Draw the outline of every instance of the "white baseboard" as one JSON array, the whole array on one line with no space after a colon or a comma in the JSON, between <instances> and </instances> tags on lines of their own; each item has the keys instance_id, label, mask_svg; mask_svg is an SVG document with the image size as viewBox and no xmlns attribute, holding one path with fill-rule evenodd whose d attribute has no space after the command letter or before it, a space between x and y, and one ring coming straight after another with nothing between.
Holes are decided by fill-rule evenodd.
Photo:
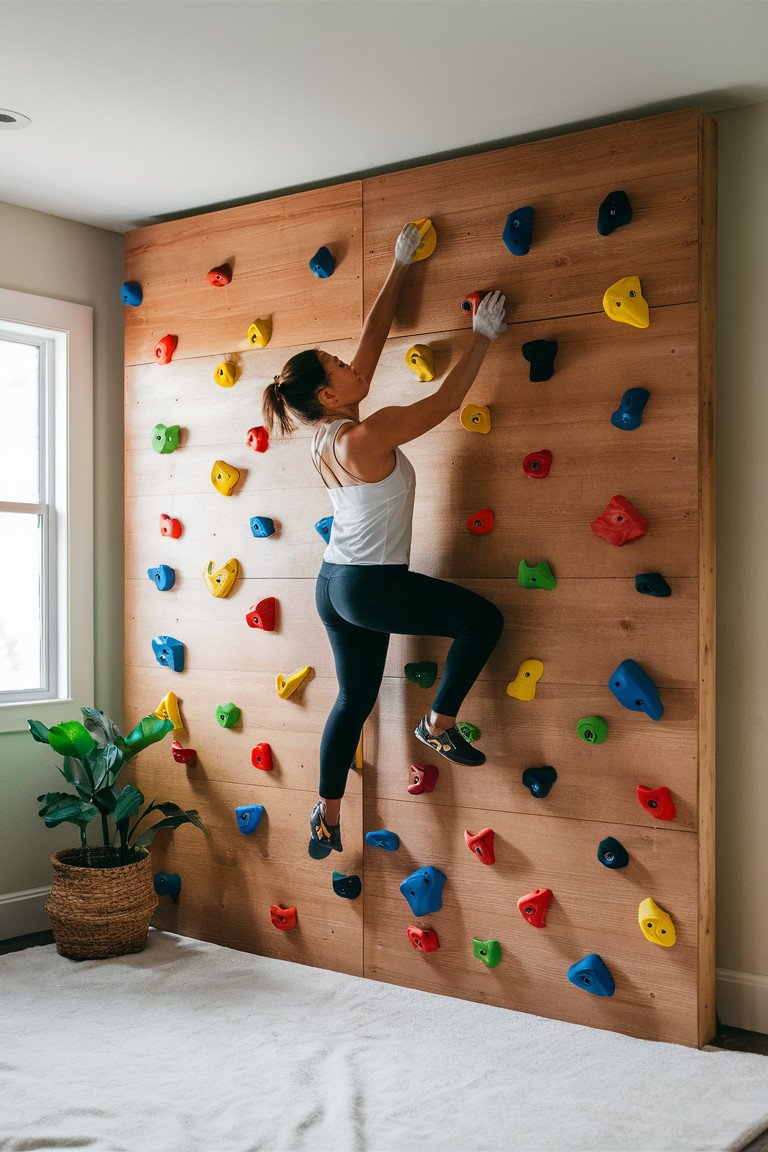
<instances>
[{"instance_id":1,"label":"white baseboard","mask_svg":"<svg viewBox=\"0 0 768 1152\"><path fill-rule=\"evenodd\" d=\"M768 977L757 974L717 968L717 1013L721 1023L734 1027L768 1034Z\"/></svg>"},{"instance_id":2,"label":"white baseboard","mask_svg":"<svg viewBox=\"0 0 768 1152\"><path fill-rule=\"evenodd\" d=\"M12 893L0 894L0 941L43 931L50 931L51 925L44 908L45 901L50 893L50 886Z\"/></svg>"}]
</instances>

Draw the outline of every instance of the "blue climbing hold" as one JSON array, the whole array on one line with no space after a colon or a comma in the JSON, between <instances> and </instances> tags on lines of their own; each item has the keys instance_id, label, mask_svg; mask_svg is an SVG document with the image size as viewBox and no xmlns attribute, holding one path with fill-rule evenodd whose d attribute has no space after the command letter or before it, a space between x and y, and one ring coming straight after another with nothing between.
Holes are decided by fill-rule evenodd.
<instances>
[{"instance_id":1,"label":"blue climbing hold","mask_svg":"<svg viewBox=\"0 0 768 1152\"><path fill-rule=\"evenodd\" d=\"M309 266L314 275L319 278L328 278L333 274L335 267L335 262L333 256L326 246L322 246L309 261Z\"/></svg>"},{"instance_id":2,"label":"blue climbing hold","mask_svg":"<svg viewBox=\"0 0 768 1152\"><path fill-rule=\"evenodd\" d=\"M637 387L625 390L619 406L612 414L610 420L614 427L625 430L634 430L640 426L644 409L650 396L650 392L646 389L641 387Z\"/></svg>"},{"instance_id":3,"label":"blue climbing hold","mask_svg":"<svg viewBox=\"0 0 768 1152\"><path fill-rule=\"evenodd\" d=\"M153 881L155 892L159 895L169 895L174 903L178 899L181 889L181 879L179 874L175 873L160 872L154 874Z\"/></svg>"},{"instance_id":4,"label":"blue climbing hold","mask_svg":"<svg viewBox=\"0 0 768 1152\"><path fill-rule=\"evenodd\" d=\"M576 986L580 987L594 995L602 997L609 997L613 995L615 990L615 984L611 974L601 957L594 953L586 956L581 960L570 966L567 973L568 980Z\"/></svg>"},{"instance_id":5,"label":"blue climbing hold","mask_svg":"<svg viewBox=\"0 0 768 1152\"><path fill-rule=\"evenodd\" d=\"M597 228L600 235L607 236L619 227L629 224L632 218L632 209L626 193L620 189L610 193L599 207Z\"/></svg>"},{"instance_id":6,"label":"blue climbing hold","mask_svg":"<svg viewBox=\"0 0 768 1152\"><path fill-rule=\"evenodd\" d=\"M671 588L661 574L657 572L643 573L635 575L635 588L641 594L659 597L667 597L671 596Z\"/></svg>"},{"instance_id":7,"label":"blue climbing hold","mask_svg":"<svg viewBox=\"0 0 768 1152\"><path fill-rule=\"evenodd\" d=\"M408 903L414 916L419 917L426 917L442 909L442 891L447 878L443 872L432 866L427 866L416 871L402 881L399 887L402 894Z\"/></svg>"},{"instance_id":8,"label":"blue climbing hold","mask_svg":"<svg viewBox=\"0 0 768 1152\"><path fill-rule=\"evenodd\" d=\"M507 248L513 255L522 256L528 253L532 240L532 230L534 214L534 207L527 206L511 212L507 217L502 235L503 242Z\"/></svg>"},{"instance_id":9,"label":"blue climbing hold","mask_svg":"<svg viewBox=\"0 0 768 1152\"><path fill-rule=\"evenodd\" d=\"M609 680L608 685L619 703L628 709L643 712L655 721L660 720L663 713L663 707L657 689L645 671L633 660L623 660Z\"/></svg>"},{"instance_id":10,"label":"blue climbing hold","mask_svg":"<svg viewBox=\"0 0 768 1152\"><path fill-rule=\"evenodd\" d=\"M182 672L184 668L184 646L182 642L168 635L158 635L151 639L152 649L157 662L175 672Z\"/></svg>"},{"instance_id":11,"label":"blue climbing hold","mask_svg":"<svg viewBox=\"0 0 768 1152\"><path fill-rule=\"evenodd\" d=\"M365 840L370 845L382 848L387 851L393 852L398 850L400 846L400 840L396 833L388 830L377 830L366 833Z\"/></svg>"},{"instance_id":12,"label":"blue climbing hold","mask_svg":"<svg viewBox=\"0 0 768 1152\"><path fill-rule=\"evenodd\" d=\"M160 591L168 590L174 586L175 580L175 570L171 567L167 565L161 565L154 568L148 568L147 573L148 577L153 580Z\"/></svg>"},{"instance_id":13,"label":"blue climbing hold","mask_svg":"<svg viewBox=\"0 0 768 1152\"><path fill-rule=\"evenodd\" d=\"M333 520L333 516L327 516L316 522L315 527L316 530L326 542L330 542L331 531Z\"/></svg>"},{"instance_id":14,"label":"blue climbing hold","mask_svg":"<svg viewBox=\"0 0 768 1152\"><path fill-rule=\"evenodd\" d=\"M332 874L332 884L335 894L341 897L349 899L356 899L361 895L362 888L360 877L356 875L346 875L335 870Z\"/></svg>"},{"instance_id":15,"label":"blue climbing hold","mask_svg":"<svg viewBox=\"0 0 768 1152\"><path fill-rule=\"evenodd\" d=\"M533 797L542 798L547 796L557 778L557 773L554 767L546 765L546 766L527 768L522 775L523 784L528 788Z\"/></svg>"},{"instance_id":16,"label":"blue climbing hold","mask_svg":"<svg viewBox=\"0 0 768 1152\"><path fill-rule=\"evenodd\" d=\"M529 378L530 382L542 382L550 379L554 373L554 361L558 348L557 341L541 339L524 343L521 349L523 356L530 363Z\"/></svg>"},{"instance_id":17,"label":"blue climbing hold","mask_svg":"<svg viewBox=\"0 0 768 1152\"><path fill-rule=\"evenodd\" d=\"M236 814L239 830L244 834L249 834L256 830L265 811L264 805L260 804L251 804L236 807Z\"/></svg>"},{"instance_id":18,"label":"blue climbing hold","mask_svg":"<svg viewBox=\"0 0 768 1152\"><path fill-rule=\"evenodd\" d=\"M253 536L257 538L265 538L271 536L275 531L274 521L268 517L261 517L255 516L250 518L250 526Z\"/></svg>"},{"instance_id":19,"label":"blue climbing hold","mask_svg":"<svg viewBox=\"0 0 768 1152\"><path fill-rule=\"evenodd\" d=\"M600 842L598 846L597 853L598 860L606 867L612 869L617 869L625 867L629 861L629 856L625 848L619 841L612 837L607 837Z\"/></svg>"},{"instance_id":20,"label":"blue climbing hold","mask_svg":"<svg viewBox=\"0 0 768 1152\"><path fill-rule=\"evenodd\" d=\"M121 288L121 300L124 305L133 306L135 307L141 305L143 298L143 292L140 283L136 282L124 282Z\"/></svg>"}]
</instances>

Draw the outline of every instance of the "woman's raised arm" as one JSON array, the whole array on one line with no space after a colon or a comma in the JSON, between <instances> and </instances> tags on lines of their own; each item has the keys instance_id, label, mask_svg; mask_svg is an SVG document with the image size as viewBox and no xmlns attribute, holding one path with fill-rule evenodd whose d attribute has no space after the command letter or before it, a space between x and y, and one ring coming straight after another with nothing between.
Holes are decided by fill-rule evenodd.
<instances>
[{"instance_id":1,"label":"woman's raised arm","mask_svg":"<svg viewBox=\"0 0 768 1152\"><path fill-rule=\"evenodd\" d=\"M359 344L350 364L370 384L391 327L401 287L412 258L422 240L416 225L409 223L401 230L396 243L394 261L383 286L371 308L363 328Z\"/></svg>"}]
</instances>

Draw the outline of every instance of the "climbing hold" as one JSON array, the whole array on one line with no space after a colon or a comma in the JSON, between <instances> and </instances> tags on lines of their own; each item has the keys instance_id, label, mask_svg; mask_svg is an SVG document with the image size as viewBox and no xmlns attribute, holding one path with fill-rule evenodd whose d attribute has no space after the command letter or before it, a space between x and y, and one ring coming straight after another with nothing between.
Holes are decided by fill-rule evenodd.
<instances>
[{"instance_id":1,"label":"climbing hold","mask_svg":"<svg viewBox=\"0 0 768 1152\"><path fill-rule=\"evenodd\" d=\"M481 961L489 968L495 968L501 961L501 944L496 940L484 940L477 938L473 938L473 956Z\"/></svg>"},{"instance_id":2,"label":"climbing hold","mask_svg":"<svg viewBox=\"0 0 768 1152\"><path fill-rule=\"evenodd\" d=\"M460 307L462 312L474 315L481 301L486 294L485 292L471 292L462 301Z\"/></svg>"},{"instance_id":3,"label":"climbing hold","mask_svg":"<svg viewBox=\"0 0 768 1152\"><path fill-rule=\"evenodd\" d=\"M430 793L434 790L439 774L438 768L431 764L411 764L409 771L409 783L406 790L411 794L416 795L426 793Z\"/></svg>"},{"instance_id":4,"label":"climbing hold","mask_svg":"<svg viewBox=\"0 0 768 1152\"><path fill-rule=\"evenodd\" d=\"M523 471L528 477L537 479L544 478L549 474L552 461L552 452L547 449L530 453L524 457L523 464Z\"/></svg>"},{"instance_id":5,"label":"climbing hold","mask_svg":"<svg viewBox=\"0 0 768 1152\"><path fill-rule=\"evenodd\" d=\"M235 726L239 720L241 715L241 709L231 701L216 708L215 717L218 724L224 728L231 728Z\"/></svg>"},{"instance_id":6,"label":"climbing hold","mask_svg":"<svg viewBox=\"0 0 768 1152\"><path fill-rule=\"evenodd\" d=\"M266 428L262 426L256 426L249 429L247 435L247 444L253 450L261 453L267 451L269 444L269 436Z\"/></svg>"},{"instance_id":7,"label":"climbing hold","mask_svg":"<svg viewBox=\"0 0 768 1152\"><path fill-rule=\"evenodd\" d=\"M594 995L602 997L609 997L613 995L615 990L615 983L611 974L601 957L594 953L586 956L581 960L570 966L567 972L567 979L576 986L580 987Z\"/></svg>"},{"instance_id":8,"label":"climbing hold","mask_svg":"<svg viewBox=\"0 0 768 1152\"><path fill-rule=\"evenodd\" d=\"M242 834L249 834L255 831L258 826L265 811L264 805L260 804L250 804L236 807L236 814L238 826Z\"/></svg>"},{"instance_id":9,"label":"climbing hold","mask_svg":"<svg viewBox=\"0 0 768 1152\"><path fill-rule=\"evenodd\" d=\"M611 415L611 423L614 427L624 430L634 430L640 426L644 409L650 396L650 392L646 389L641 387L635 387L625 391L621 399L619 406Z\"/></svg>"},{"instance_id":10,"label":"climbing hold","mask_svg":"<svg viewBox=\"0 0 768 1152\"><path fill-rule=\"evenodd\" d=\"M250 518L250 527L253 536L257 538L266 538L274 534L275 530L274 522L271 518L254 516Z\"/></svg>"},{"instance_id":11,"label":"climbing hold","mask_svg":"<svg viewBox=\"0 0 768 1152\"><path fill-rule=\"evenodd\" d=\"M515 679L507 685L507 694L522 701L531 701L535 699L536 685L544 672L544 664L538 659L529 659L522 662Z\"/></svg>"},{"instance_id":12,"label":"climbing hold","mask_svg":"<svg viewBox=\"0 0 768 1152\"><path fill-rule=\"evenodd\" d=\"M286 931L295 929L297 926L297 910L295 906L287 908L277 905L272 905L270 908L270 916L272 924L277 928Z\"/></svg>"},{"instance_id":13,"label":"climbing hold","mask_svg":"<svg viewBox=\"0 0 768 1152\"><path fill-rule=\"evenodd\" d=\"M495 836L494 829L487 828L473 835L466 829L464 833L465 842L467 846L478 858L485 865L493 865L495 861L494 840Z\"/></svg>"},{"instance_id":14,"label":"climbing hold","mask_svg":"<svg viewBox=\"0 0 768 1152\"><path fill-rule=\"evenodd\" d=\"M629 860L629 856L625 848L619 841L612 837L607 837L599 843L597 851L597 857L601 864L610 869L618 869L627 866Z\"/></svg>"},{"instance_id":15,"label":"climbing hold","mask_svg":"<svg viewBox=\"0 0 768 1152\"><path fill-rule=\"evenodd\" d=\"M223 387L229 388L234 385L238 377L238 365L232 361L222 361L216 368L214 374L214 379L216 383Z\"/></svg>"},{"instance_id":16,"label":"climbing hold","mask_svg":"<svg viewBox=\"0 0 768 1152\"><path fill-rule=\"evenodd\" d=\"M333 521L333 516L327 516L317 521L315 525L316 530L326 542L330 541L331 532Z\"/></svg>"},{"instance_id":17,"label":"climbing hold","mask_svg":"<svg viewBox=\"0 0 768 1152\"><path fill-rule=\"evenodd\" d=\"M427 866L416 871L402 881L399 887L402 894L408 903L414 916L421 918L428 916L442 909L442 891L447 878L443 872L433 866Z\"/></svg>"},{"instance_id":18,"label":"climbing hold","mask_svg":"<svg viewBox=\"0 0 768 1152\"><path fill-rule=\"evenodd\" d=\"M469 404L464 407L460 414L460 422L465 429L472 432L478 432L484 434L490 432L491 423L489 410L487 406Z\"/></svg>"},{"instance_id":19,"label":"climbing hold","mask_svg":"<svg viewBox=\"0 0 768 1152\"><path fill-rule=\"evenodd\" d=\"M227 286L231 282L233 274L231 266L227 263L212 268L206 275L207 282L215 287Z\"/></svg>"},{"instance_id":20,"label":"climbing hold","mask_svg":"<svg viewBox=\"0 0 768 1152\"><path fill-rule=\"evenodd\" d=\"M359 876L355 875L346 875L337 871L333 871L332 876L332 886L335 893L339 896L348 899L355 899L360 896L362 889L362 884Z\"/></svg>"},{"instance_id":21,"label":"climbing hold","mask_svg":"<svg viewBox=\"0 0 768 1152\"><path fill-rule=\"evenodd\" d=\"M421 242L411 260L411 264L428 258L434 252L437 241L436 233L431 220L426 218L411 222L418 228L421 238Z\"/></svg>"},{"instance_id":22,"label":"climbing hold","mask_svg":"<svg viewBox=\"0 0 768 1152\"><path fill-rule=\"evenodd\" d=\"M522 781L525 786L535 798L543 798L548 795L557 778L557 773L555 767L544 765L546 766L526 768L522 774Z\"/></svg>"},{"instance_id":23,"label":"climbing hold","mask_svg":"<svg viewBox=\"0 0 768 1152\"><path fill-rule=\"evenodd\" d=\"M609 680L608 685L618 702L628 709L642 712L655 721L660 720L663 713L663 707L656 688L647 673L634 660L626 659L618 666Z\"/></svg>"},{"instance_id":24,"label":"climbing hold","mask_svg":"<svg viewBox=\"0 0 768 1152\"><path fill-rule=\"evenodd\" d=\"M172 756L175 762L191 766L195 766L197 755L196 750L191 748L186 748L177 740L172 740L171 749Z\"/></svg>"},{"instance_id":25,"label":"climbing hold","mask_svg":"<svg viewBox=\"0 0 768 1152\"><path fill-rule=\"evenodd\" d=\"M522 257L528 253L532 240L532 232L534 213L534 207L527 206L509 213L506 219L502 235L503 242L511 254Z\"/></svg>"},{"instance_id":26,"label":"climbing hold","mask_svg":"<svg viewBox=\"0 0 768 1152\"><path fill-rule=\"evenodd\" d=\"M272 321L271 317L257 319L249 326L247 335L249 343L253 346L262 348L267 346L271 338L272 332Z\"/></svg>"},{"instance_id":27,"label":"climbing hold","mask_svg":"<svg viewBox=\"0 0 768 1152\"><path fill-rule=\"evenodd\" d=\"M611 319L643 329L649 327L650 320L648 304L643 297L639 278L635 276L630 276L621 279L609 287L606 291L603 298L603 307L606 313Z\"/></svg>"},{"instance_id":28,"label":"climbing hold","mask_svg":"<svg viewBox=\"0 0 768 1152\"><path fill-rule=\"evenodd\" d=\"M586 743L593 744L600 744L604 743L607 737L607 723L604 718L597 716L590 716L581 718L577 722L577 732L579 739Z\"/></svg>"},{"instance_id":29,"label":"climbing hold","mask_svg":"<svg viewBox=\"0 0 768 1152\"><path fill-rule=\"evenodd\" d=\"M541 339L524 343L521 349L524 358L530 363L529 382L543 382L550 379L555 371L554 362L558 347L557 341Z\"/></svg>"},{"instance_id":30,"label":"climbing hold","mask_svg":"<svg viewBox=\"0 0 768 1152\"><path fill-rule=\"evenodd\" d=\"M638 784L637 789L638 800L647 812L656 819L669 820L675 819L676 813L675 805L670 792L666 786L653 789Z\"/></svg>"},{"instance_id":31,"label":"climbing hold","mask_svg":"<svg viewBox=\"0 0 768 1152\"><path fill-rule=\"evenodd\" d=\"M281 699L290 698L299 687L310 677L314 670L311 666L305 666L286 677L282 674L278 674L276 678L276 688L278 695Z\"/></svg>"},{"instance_id":32,"label":"climbing hold","mask_svg":"<svg viewBox=\"0 0 768 1152\"><path fill-rule=\"evenodd\" d=\"M552 898L552 891L548 888L538 888L518 899L517 904L518 909L525 920L534 927L542 928L546 927L546 917L548 908Z\"/></svg>"},{"instance_id":33,"label":"climbing hold","mask_svg":"<svg viewBox=\"0 0 768 1152\"><path fill-rule=\"evenodd\" d=\"M649 526L643 517L625 497L618 495L612 498L603 513L592 522L591 526L593 532L613 545L619 547L646 534Z\"/></svg>"},{"instance_id":34,"label":"climbing hold","mask_svg":"<svg viewBox=\"0 0 768 1152\"><path fill-rule=\"evenodd\" d=\"M474 724L464 721L457 721L456 727L464 739L470 744L479 739L481 734L479 728Z\"/></svg>"},{"instance_id":35,"label":"climbing hold","mask_svg":"<svg viewBox=\"0 0 768 1152\"><path fill-rule=\"evenodd\" d=\"M486 534L494 529L494 515L491 509L487 508L483 508L468 518L466 522L466 526L469 531L476 535Z\"/></svg>"},{"instance_id":36,"label":"climbing hold","mask_svg":"<svg viewBox=\"0 0 768 1152\"><path fill-rule=\"evenodd\" d=\"M268 743L259 743L252 749L251 758L252 764L256 769L267 771L271 770L273 766L271 745Z\"/></svg>"},{"instance_id":37,"label":"climbing hold","mask_svg":"<svg viewBox=\"0 0 768 1152\"><path fill-rule=\"evenodd\" d=\"M658 597L666 597L671 596L671 588L661 574L656 572L637 574L635 577L635 587L637 592L647 595Z\"/></svg>"},{"instance_id":38,"label":"climbing hold","mask_svg":"<svg viewBox=\"0 0 768 1152\"><path fill-rule=\"evenodd\" d=\"M600 235L607 236L620 227L629 224L632 218L632 209L626 193L620 189L610 193L603 201L599 207L597 229Z\"/></svg>"},{"instance_id":39,"label":"climbing hold","mask_svg":"<svg viewBox=\"0 0 768 1152\"><path fill-rule=\"evenodd\" d=\"M175 672L182 672L184 668L184 643L168 635L158 635L151 639L152 649L157 662Z\"/></svg>"},{"instance_id":40,"label":"climbing hold","mask_svg":"<svg viewBox=\"0 0 768 1152\"><path fill-rule=\"evenodd\" d=\"M428 382L433 380L435 376L434 356L430 346L422 344L417 344L408 349L405 355L405 361L421 382Z\"/></svg>"},{"instance_id":41,"label":"climbing hold","mask_svg":"<svg viewBox=\"0 0 768 1152\"><path fill-rule=\"evenodd\" d=\"M427 953L438 951L440 946L437 934L434 930L420 928L414 925L409 925L405 931L412 945L416 950Z\"/></svg>"},{"instance_id":42,"label":"climbing hold","mask_svg":"<svg viewBox=\"0 0 768 1152\"><path fill-rule=\"evenodd\" d=\"M185 726L182 719L177 697L174 691L169 691L164 697L155 711L155 715L161 719L167 719L171 720L174 732L183 730Z\"/></svg>"},{"instance_id":43,"label":"climbing hold","mask_svg":"<svg viewBox=\"0 0 768 1152\"><path fill-rule=\"evenodd\" d=\"M178 448L179 444L179 435L180 429L178 425L165 426L164 424L159 423L152 428L151 441L152 447L155 452L159 454L170 454Z\"/></svg>"},{"instance_id":44,"label":"climbing hold","mask_svg":"<svg viewBox=\"0 0 768 1152\"><path fill-rule=\"evenodd\" d=\"M150 579L154 581L158 590L162 591L169 590L174 586L175 580L175 570L171 567L167 565L161 565L155 568L151 568L147 570L147 574Z\"/></svg>"},{"instance_id":45,"label":"climbing hold","mask_svg":"<svg viewBox=\"0 0 768 1152\"><path fill-rule=\"evenodd\" d=\"M333 256L327 247L321 246L309 261L309 268L316 277L322 279L328 278L333 274L335 267L335 261Z\"/></svg>"},{"instance_id":46,"label":"climbing hold","mask_svg":"<svg viewBox=\"0 0 768 1152\"><path fill-rule=\"evenodd\" d=\"M400 845L400 841L397 834L389 830L382 829L382 830L371 831L365 834L365 842L373 846L378 847L390 852L398 851Z\"/></svg>"},{"instance_id":47,"label":"climbing hold","mask_svg":"<svg viewBox=\"0 0 768 1152\"><path fill-rule=\"evenodd\" d=\"M154 874L153 881L154 890L159 895L166 895L170 896L173 902L177 902L181 889L181 879L179 873L170 873L161 871Z\"/></svg>"},{"instance_id":48,"label":"climbing hold","mask_svg":"<svg viewBox=\"0 0 768 1152\"><path fill-rule=\"evenodd\" d=\"M236 467L221 460L217 460L214 464L211 473L211 479L214 486L219 492L226 496L230 496L239 479L240 479L240 472Z\"/></svg>"},{"instance_id":49,"label":"climbing hold","mask_svg":"<svg viewBox=\"0 0 768 1152\"><path fill-rule=\"evenodd\" d=\"M208 561L203 572L205 582L214 597L219 598L226 598L233 586L238 576L239 570L239 565L236 558L231 558L221 567L214 571L214 561Z\"/></svg>"},{"instance_id":50,"label":"climbing hold","mask_svg":"<svg viewBox=\"0 0 768 1152\"><path fill-rule=\"evenodd\" d=\"M277 602L274 597L268 597L263 599L247 611L245 618L249 627L269 631L275 631Z\"/></svg>"},{"instance_id":51,"label":"climbing hold","mask_svg":"<svg viewBox=\"0 0 768 1152\"><path fill-rule=\"evenodd\" d=\"M159 340L154 349L154 354L158 363L163 364L168 364L172 359L173 355L178 343L177 335L167 334Z\"/></svg>"},{"instance_id":52,"label":"climbing hold","mask_svg":"<svg viewBox=\"0 0 768 1152\"><path fill-rule=\"evenodd\" d=\"M518 583L525 588L539 588L545 590L552 590L558 585L547 561L541 561L534 565L530 565L523 559L519 562L518 573Z\"/></svg>"},{"instance_id":53,"label":"climbing hold","mask_svg":"<svg viewBox=\"0 0 768 1152\"><path fill-rule=\"evenodd\" d=\"M121 302L125 305L135 307L141 305L143 298L143 292L140 283L125 281L121 288Z\"/></svg>"},{"instance_id":54,"label":"climbing hold","mask_svg":"<svg viewBox=\"0 0 768 1152\"><path fill-rule=\"evenodd\" d=\"M162 535L166 537L179 538L182 533L182 527L181 522L177 519L169 516L165 514L161 514L160 519L160 531Z\"/></svg>"},{"instance_id":55,"label":"climbing hold","mask_svg":"<svg viewBox=\"0 0 768 1152\"><path fill-rule=\"evenodd\" d=\"M665 947L672 947L676 941L676 933L673 921L668 913L656 904L652 898L648 897L640 903L638 911L638 921L645 938L655 944Z\"/></svg>"},{"instance_id":56,"label":"climbing hold","mask_svg":"<svg viewBox=\"0 0 768 1152\"><path fill-rule=\"evenodd\" d=\"M435 682L437 676L438 668L437 664L433 661L423 661L418 663L406 663L404 673L407 679L425 688L430 688Z\"/></svg>"}]
</instances>

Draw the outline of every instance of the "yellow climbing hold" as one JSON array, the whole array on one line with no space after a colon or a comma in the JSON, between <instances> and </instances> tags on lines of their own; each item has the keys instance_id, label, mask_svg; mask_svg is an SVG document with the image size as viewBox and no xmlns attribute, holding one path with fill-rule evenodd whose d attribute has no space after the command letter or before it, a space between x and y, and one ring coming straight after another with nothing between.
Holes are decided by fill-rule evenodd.
<instances>
[{"instance_id":1,"label":"yellow climbing hold","mask_svg":"<svg viewBox=\"0 0 768 1152\"><path fill-rule=\"evenodd\" d=\"M305 666L287 677L279 673L276 678L276 687L278 695L281 699L287 699L298 689L313 672L312 666Z\"/></svg>"},{"instance_id":2,"label":"yellow climbing hold","mask_svg":"<svg viewBox=\"0 0 768 1152\"><path fill-rule=\"evenodd\" d=\"M240 472L236 467L221 460L216 460L213 466L211 474L211 479L215 488L225 496L230 496L240 477Z\"/></svg>"},{"instance_id":3,"label":"yellow climbing hold","mask_svg":"<svg viewBox=\"0 0 768 1152\"><path fill-rule=\"evenodd\" d=\"M163 699L155 711L155 715L162 719L170 719L173 724L173 732L179 731L185 728L181 715L177 697L174 691L169 691Z\"/></svg>"},{"instance_id":4,"label":"yellow climbing hold","mask_svg":"<svg viewBox=\"0 0 768 1152\"><path fill-rule=\"evenodd\" d=\"M408 349L405 355L405 361L418 377L421 382L428 382L433 380L435 375L434 357L430 346L422 344L417 344Z\"/></svg>"},{"instance_id":5,"label":"yellow climbing hold","mask_svg":"<svg viewBox=\"0 0 768 1152\"><path fill-rule=\"evenodd\" d=\"M463 427L468 431L486 434L490 432L491 425L490 412L487 406L468 404L462 410L460 414L460 421Z\"/></svg>"},{"instance_id":6,"label":"yellow climbing hold","mask_svg":"<svg viewBox=\"0 0 768 1152\"><path fill-rule=\"evenodd\" d=\"M507 686L506 690L508 695L523 701L531 701L535 698L536 686L544 671L544 664L538 659L529 659L522 662L516 677Z\"/></svg>"},{"instance_id":7,"label":"yellow climbing hold","mask_svg":"<svg viewBox=\"0 0 768 1152\"><path fill-rule=\"evenodd\" d=\"M418 228L422 241L411 260L411 263L420 261L426 259L434 252L437 241L436 233L433 225L430 219L426 218L411 222Z\"/></svg>"},{"instance_id":8,"label":"yellow climbing hold","mask_svg":"<svg viewBox=\"0 0 768 1152\"><path fill-rule=\"evenodd\" d=\"M238 367L236 363L232 361L223 361L216 368L214 374L214 379L216 383L223 387L231 387L235 384L238 374Z\"/></svg>"},{"instance_id":9,"label":"yellow climbing hold","mask_svg":"<svg viewBox=\"0 0 768 1152\"><path fill-rule=\"evenodd\" d=\"M655 944L665 947L672 947L676 941L676 934L674 925L668 913L657 905L651 897L645 899L640 903L638 913L638 921L645 938Z\"/></svg>"},{"instance_id":10,"label":"yellow climbing hold","mask_svg":"<svg viewBox=\"0 0 768 1152\"><path fill-rule=\"evenodd\" d=\"M239 565L236 558L232 558L221 567L215 570L213 561L208 561L203 573L206 584L214 597L225 598L229 593L238 575Z\"/></svg>"},{"instance_id":11,"label":"yellow climbing hold","mask_svg":"<svg viewBox=\"0 0 768 1152\"><path fill-rule=\"evenodd\" d=\"M642 329L649 327L650 321L648 303L643 297L639 278L635 276L630 276L622 279L610 286L604 294L603 305L606 314L613 320L629 324Z\"/></svg>"},{"instance_id":12,"label":"yellow climbing hold","mask_svg":"<svg viewBox=\"0 0 768 1152\"><path fill-rule=\"evenodd\" d=\"M248 330L248 339L250 344L255 347L266 347L271 338L272 332L272 321L271 317L256 319L250 326Z\"/></svg>"}]
</instances>

